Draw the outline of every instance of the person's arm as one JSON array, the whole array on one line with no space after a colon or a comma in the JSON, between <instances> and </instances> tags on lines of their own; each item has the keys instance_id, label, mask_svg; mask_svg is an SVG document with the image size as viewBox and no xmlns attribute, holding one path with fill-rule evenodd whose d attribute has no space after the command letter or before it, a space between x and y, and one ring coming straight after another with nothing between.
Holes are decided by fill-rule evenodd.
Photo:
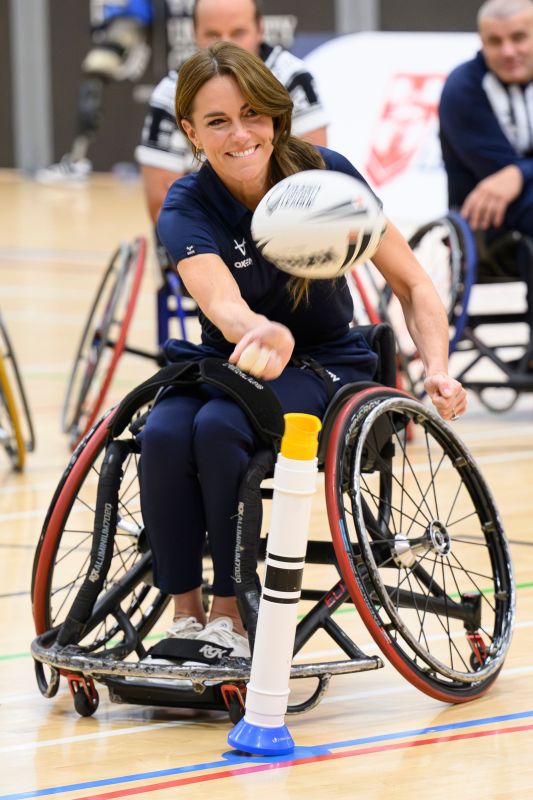
<instances>
[{"instance_id":1,"label":"person's arm","mask_svg":"<svg viewBox=\"0 0 533 800\"><path fill-rule=\"evenodd\" d=\"M282 324L270 321L263 315L255 313L242 298L238 285L220 257L211 253L205 253L181 260L177 265L180 276L189 292L205 315L221 332L227 341L237 344L229 360L257 377L267 380L271 380L279 376L289 361L294 347L294 339L289 329Z\"/></svg>"},{"instance_id":2,"label":"person's arm","mask_svg":"<svg viewBox=\"0 0 533 800\"><path fill-rule=\"evenodd\" d=\"M327 131L328 119L321 100L316 89L315 81L311 73L305 70L299 70L291 79L288 88L293 104L292 133L303 140L315 145L327 146Z\"/></svg>"},{"instance_id":3,"label":"person's arm","mask_svg":"<svg viewBox=\"0 0 533 800\"><path fill-rule=\"evenodd\" d=\"M176 89L177 75L172 71L157 85L152 94L147 114L144 121L140 143L135 152L135 157L140 166L146 202L151 219L155 223L169 188L172 183L183 175L193 170L197 165L188 142L186 138L177 127L174 110L174 98Z\"/></svg>"},{"instance_id":4,"label":"person's arm","mask_svg":"<svg viewBox=\"0 0 533 800\"><path fill-rule=\"evenodd\" d=\"M474 228L487 228L492 224L498 226L502 223L509 204L520 195L525 185L533 182L533 159L521 156L515 149L503 131L486 96L479 79L459 69L450 76L443 90L439 107L439 119L442 139L466 169L479 182L463 203L461 212ZM448 175L448 180L453 181L453 175Z\"/></svg>"},{"instance_id":5,"label":"person's arm","mask_svg":"<svg viewBox=\"0 0 533 800\"><path fill-rule=\"evenodd\" d=\"M141 174L145 199L151 220L155 224L168 190L174 181L181 177L183 173L176 172L156 166L141 165Z\"/></svg>"},{"instance_id":6,"label":"person's arm","mask_svg":"<svg viewBox=\"0 0 533 800\"><path fill-rule=\"evenodd\" d=\"M444 419L450 419L465 412L467 404L467 395L460 383L448 375L448 323L445 310L435 288L428 275L418 262L405 239L394 225L389 222L381 243L372 260L383 276L400 302L409 332L417 348L425 370L425 388L437 410Z\"/></svg>"}]
</instances>

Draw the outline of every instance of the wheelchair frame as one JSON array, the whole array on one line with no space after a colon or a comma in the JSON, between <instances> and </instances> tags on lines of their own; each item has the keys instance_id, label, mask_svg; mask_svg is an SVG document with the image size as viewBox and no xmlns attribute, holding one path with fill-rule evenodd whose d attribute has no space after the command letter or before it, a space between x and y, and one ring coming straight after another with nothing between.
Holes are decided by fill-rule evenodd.
<instances>
[{"instance_id":1,"label":"wheelchair frame","mask_svg":"<svg viewBox=\"0 0 533 800\"><path fill-rule=\"evenodd\" d=\"M472 313L469 308L474 287L521 281L516 264L511 264L515 274L509 274L507 268L514 259L513 248L523 247L529 255L533 271L533 240L515 231L511 231L487 245L482 234L475 236L467 222L456 211L450 211L443 217L427 223L415 231L408 242L436 284L448 314L450 329L449 353L463 356L466 362L454 372L455 377L478 396L482 403L491 411L505 411L512 407L520 394L533 391L533 372L521 363L533 359L533 311L525 312L489 311ZM412 393L420 397L424 395L421 363L412 343L406 347L402 342L402 333L398 330L398 358L400 368ZM529 325L529 339L525 341L490 344L483 330L486 325L525 323ZM379 306L382 319L391 321L390 306L393 296L388 286L381 293ZM476 368L484 361L497 369L497 376L481 379L476 374ZM518 348L523 354L521 358L505 362L501 351ZM444 256L442 247L448 252Z\"/></svg>"},{"instance_id":2,"label":"wheelchair frame","mask_svg":"<svg viewBox=\"0 0 533 800\"><path fill-rule=\"evenodd\" d=\"M325 414L318 459L324 471L331 541L309 542L306 562L335 564L341 577L330 590L302 589L302 598L316 603L297 626L294 652L298 653L317 630L324 629L347 657L341 660L292 666L291 678L317 678L317 687L304 701L289 707L289 714L310 709L320 701L333 675L383 667L380 656L366 656L331 616L344 602L353 602L373 638L393 665L420 690L444 702L462 702L479 697L491 686L500 671L511 640L515 609L514 581L508 544L492 497L472 457L453 430L432 411L400 390L377 384L351 384L340 389ZM32 600L37 636L32 645L38 686L45 697L55 696L62 675L67 679L78 714L93 714L99 702L95 680L108 687L111 701L227 710L234 723L242 716L250 663L244 659L225 659L217 666L160 665L143 660L147 653L144 641L163 613L169 599L151 585L149 545L140 514L138 494L138 434L149 410L142 406L133 416L128 432L108 442L115 409L102 419L78 445L52 499L37 548L32 579ZM101 559L102 531L116 533L104 582L86 619L70 620L68 636L63 626L71 600L78 601L96 560ZM389 326L373 326L369 334L389 372L379 378L393 384L394 346ZM113 463L112 477L103 479L102 457ZM419 436L405 436L408 424Z\"/></svg>"},{"instance_id":3,"label":"wheelchair frame","mask_svg":"<svg viewBox=\"0 0 533 800\"><path fill-rule=\"evenodd\" d=\"M26 453L35 450L35 435L30 411L14 350L11 343L5 322L0 313L0 444L4 447L13 467L17 471L22 471L25 465Z\"/></svg>"}]
</instances>

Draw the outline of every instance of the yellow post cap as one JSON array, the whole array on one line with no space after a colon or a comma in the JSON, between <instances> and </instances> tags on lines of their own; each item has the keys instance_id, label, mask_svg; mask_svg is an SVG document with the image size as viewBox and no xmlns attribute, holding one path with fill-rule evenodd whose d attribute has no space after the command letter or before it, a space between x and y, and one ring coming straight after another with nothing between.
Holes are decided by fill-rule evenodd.
<instances>
[{"instance_id":1,"label":"yellow post cap","mask_svg":"<svg viewBox=\"0 0 533 800\"><path fill-rule=\"evenodd\" d=\"M318 434L322 426L319 418L313 415L301 413L289 413L284 415L285 423L285 429L281 445L281 453L284 457L299 460L311 460L316 457L318 448Z\"/></svg>"}]
</instances>

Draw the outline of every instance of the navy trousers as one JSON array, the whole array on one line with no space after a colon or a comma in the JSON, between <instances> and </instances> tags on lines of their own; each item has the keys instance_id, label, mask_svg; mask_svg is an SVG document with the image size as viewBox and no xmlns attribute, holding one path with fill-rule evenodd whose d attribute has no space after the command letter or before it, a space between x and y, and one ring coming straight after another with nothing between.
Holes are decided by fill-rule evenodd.
<instances>
[{"instance_id":1,"label":"navy trousers","mask_svg":"<svg viewBox=\"0 0 533 800\"><path fill-rule=\"evenodd\" d=\"M143 517L154 558L154 582L161 590L170 594L181 594L200 586L202 581L202 555L207 534L214 570L213 590L217 596L234 596L233 567L236 530L236 517L238 489L258 444L247 416L237 403L214 387L205 385L185 395L170 389L152 409L142 436L141 475L141 501ZM287 367L279 378L269 383L281 402L284 413L295 412L309 413L322 418L329 402L325 382L313 371ZM338 388L348 382L371 379L374 368L374 360L368 365L335 367Z\"/></svg>"}]
</instances>

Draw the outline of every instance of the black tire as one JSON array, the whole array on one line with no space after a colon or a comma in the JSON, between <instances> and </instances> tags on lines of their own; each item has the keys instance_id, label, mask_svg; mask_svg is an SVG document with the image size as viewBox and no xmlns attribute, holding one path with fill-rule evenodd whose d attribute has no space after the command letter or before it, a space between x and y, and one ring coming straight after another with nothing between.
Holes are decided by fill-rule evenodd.
<instances>
[{"instance_id":1,"label":"black tire","mask_svg":"<svg viewBox=\"0 0 533 800\"><path fill-rule=\"evenodd\" d=\"M99 704L99 697L97 691L92 699L88 697L82 686L80 686L74 693L74 705L75 709L80 716L85 717L93 715L97 709Z\"/></svg>"},{"instance_id":2,"label":"black tire","mask_svg":"<svg viewBox=\"0 0 533 800\"><path fill-rule=\"evenodd\" d=\"M473 459L450 425L442 421L434 412L396 389L366 389L348 400L337 416L329 441L325 476L328 513L338 566L358 611L383 653L404 676L420 690L437 699L455 703L473 699L484 693L497 677L510 644L515 610L515 593L509 548L493 498ZM408 424L414 435L404 436ZM471 661L472 652L483 654Z\"/></svg>"},{"instance_id":3,"label":"black tire","mask_svg":"<svg viewBox=\"0 0 533 800\"><path fill-rule=\"evenodd\" d=\"M26 453L34 450L35 444L35 437L31 414L25 392L14 351L8 333L7 328L0 313L0 442L4 447L15 470L20 471L24 469Z\"/></svg>"},{"instance_id":4,"label":"black tire","mask_svg":"<svg viewBox=\"0 0 533 800\"><path fill-rule=\"evenodd\" d=\"M85 578L90 558L97 484L106 444L108 419L103 419L80 443L62 477L48 510L34 559L32 582L32 602L37 635L62 625ZM123 476L119 491L117 532L111 564L98 599L98 604L112 597L128 617L143 639L164 611L169 599L150 584L150 557L141 516L138 480L138 457L133 439L127 432L124 438L131 443L131 451L123 461ZM96 625L89 624L87 633L79 644L92 652L114 647L122 643L124 634L110 608L110 613ZM120 588L126 576L138 575L139 579L130 587Z\"/></svg>"},{"instance_id":5,"label":"black tire","mask_svg":"<svg viewBox=\"0 0 533 800\"><path fill-rule=\"evenodd\" d=\"M109 387L119 360L125 348L127 335L136 304L145 263L146 241L142 237L129 244L122 244L113 256L99 286L80 340L69 379L61 416L62 431L68 435L73 447L84 436L95 421L104 404Z\"/></svg>"},{"instance_id":6,"label":"black tire","mask_svg":"<svg viewBox=\"0 0 533 800\"><path fill-rule=\"evenodd\" d=\"M409 244L421 264L432 279L446 310L450 327L450 341L453 337L454 325L462 308L466 265L465 246L461 229L452 217L446 216L428 223L417 230L409 240ZM390 287L386 284L380 298L379 307L382 318L391 323L397 339L399 368L404 380L405 388L417 397L422 397L424 393L423 381L424 373L423 365L416 348L407 330L401 308Z\"/></svg>"}]
</instances>

